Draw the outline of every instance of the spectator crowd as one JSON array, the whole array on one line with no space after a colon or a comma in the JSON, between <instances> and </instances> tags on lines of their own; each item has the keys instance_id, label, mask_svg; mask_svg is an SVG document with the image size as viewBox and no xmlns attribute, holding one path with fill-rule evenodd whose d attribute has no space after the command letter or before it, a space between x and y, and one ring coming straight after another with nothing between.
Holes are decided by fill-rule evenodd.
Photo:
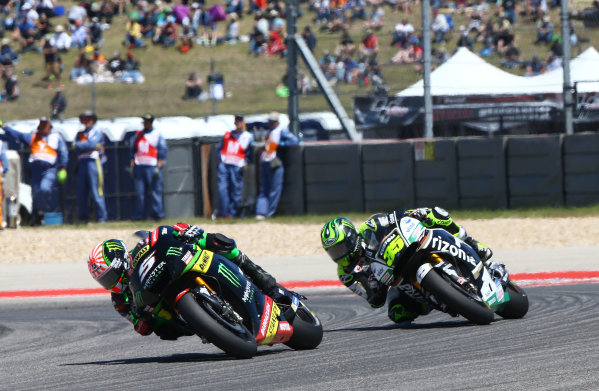
<instances>
[{"instance_id":1,"label":"spectator crowd","mask_svg":"<svg viewBox=\"0 0 599 391\"><path fill-rule=\"evenodd\" d=\"M134 50L157 46L187 54L197 46L206 46L246 44L248 55L285 57L287 53L286 9L283 0L219 0L208 4L201 0L121 0L83 1L63 5L54 0L8 0L0 3L0 32L3 36L0 54L3 82L2 101L15 101L21 94L15 68L25 52L41 53L43 64L43 81L49 89L57 88L64 89L65 77L79 84L106 82L143 83L145 78ZM299 9L302 35L309 49L315 52L325 77L331 84L342 83L372 86L374 90L383 93L387 90L383 73L384 67L396 64L413 64L413 69L420 73L423 53L421 28L412 24L414 8L419 0L310 0L307 6ZM521 68L526 75L532 76L561 67L561 36L551 17L551 9L559 6L559 0L433 0L432 5L432 25L434 64L439 65L458 47L467 47L485 57L498 56L504 68ZM126 24L121 41L125 55L116 50L110 58L102 50L107 34L113 34L111 27L116 20ZM539 46L540 56L530 52L530 58L523 58L517 26L525 26L536 31L534 44ZM319 51L316 29L321 33L338 35L338 45ZM202 94L202 85L189 78L185 82L185 99L196 98ZM304 74L297 83L304 94L313 91L313 84ZM72 51L79 52L72 64L63 64L63 54ZM390 57L379 58L382 46L390 45L396 52ZM242 31L241 22L244 17L251 19L251 26ZM568 38L575 45L579 40L573 31ZM392 19L398 23L389 23L389 14L399 14Z\"/></svg>"}]
</instances>

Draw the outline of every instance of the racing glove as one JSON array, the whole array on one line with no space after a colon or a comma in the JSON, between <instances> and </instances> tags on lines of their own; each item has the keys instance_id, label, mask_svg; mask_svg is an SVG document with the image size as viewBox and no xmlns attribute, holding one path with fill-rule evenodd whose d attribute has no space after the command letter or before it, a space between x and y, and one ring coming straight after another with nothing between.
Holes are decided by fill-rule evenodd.
<instances>
[{"instance_id":1,"label":"racing glove","mask_svg":"<svg viewBox=\"0 0 599 391\"><path fill-rule=\"evenodd\" d=\"M198 241L202 236L204 232L205 231L201 228L197 226L193 225L191 225L181 232L179 235L180 240L187 244L192 244Z\"/></svg>"},{"instance_id":2,"label":"racing glove","mask_svg":"<svg viewBox=\"0 0 599 391\"><path fill-rule=\"evenodd\" d=\"M144 314L139 316L134 323L134 328L136 332L144 336L151 334L153 330L154 322L151 316L152 315ZM134 315L133 314L132 319Z\"/></svg>"},{"instance_id":3,"label":"racing glove","mask_svg":"<svg viewBox=\"0 0 599 391\"><path fill-rule=\"evenodd\" d=\"M429 212L429 208L419 208L410 212L409 216L422 222L425 226L429 227L433 223L431 219L427 217Z\"/></svg>"}]
</instances>

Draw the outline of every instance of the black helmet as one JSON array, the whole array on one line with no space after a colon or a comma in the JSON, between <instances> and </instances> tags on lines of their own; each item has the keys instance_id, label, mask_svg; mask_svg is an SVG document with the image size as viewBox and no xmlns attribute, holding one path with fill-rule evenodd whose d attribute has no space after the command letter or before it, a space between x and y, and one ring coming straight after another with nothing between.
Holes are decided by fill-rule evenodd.
<instances>
[{"instance_id":1,"label":"black helmet","mask_svg":"<svg viewBox=\"0 0 599 391\"><path fill-rule=\"evenodd\" d=\"M321 242L324 249L334 262L347 266L355 258L359 251L360 247L360 236L354 224L348 219L344 217L338 217L325 224L321 232Z\"/></svg>"}]
</instances>

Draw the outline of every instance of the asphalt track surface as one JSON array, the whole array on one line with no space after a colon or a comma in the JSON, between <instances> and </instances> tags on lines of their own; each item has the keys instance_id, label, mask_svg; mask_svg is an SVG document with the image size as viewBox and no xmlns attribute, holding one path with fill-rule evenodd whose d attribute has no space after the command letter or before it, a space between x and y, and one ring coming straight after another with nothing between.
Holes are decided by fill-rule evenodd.
<instances>
[{"instance_id":1,"label":"asphalt track surface","mask_svg":"<svg viewBox=\"0 0 599 391\"><path fill-rule=\"evenodd\" d=\"M489 326L476 326L463 319L436 312L420 318L408 328L400 328L388 321L385 310L372 310L363 299L343 290L311 291L308 303L324 324L324 338L319 348L311 351L293 351L282 345L259 348L259 355L249 360L233 360L211 345L205 345L196 337L185 337L173 342L159 340L156 336L143 337L135 334L128 322L116 314L106 296L18 299L5 300L0 307L0 390L80 390L113 389L148 390L482 390L597 390L599 386L599 345L598 320L599 284L528 287L530 310L525 318L518 320L503 320L499 317Z\"/></svg>"}]
</instances>

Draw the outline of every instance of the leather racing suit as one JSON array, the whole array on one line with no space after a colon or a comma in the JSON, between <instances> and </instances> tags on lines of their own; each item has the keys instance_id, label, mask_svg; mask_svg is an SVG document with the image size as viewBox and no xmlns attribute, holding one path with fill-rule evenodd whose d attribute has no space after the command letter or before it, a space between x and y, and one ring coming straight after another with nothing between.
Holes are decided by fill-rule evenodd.
<instances>
[{"instance_id":1,"label":"leather racing suit","mask_svg":"<svg viewBox=\"0 0 599 391\"><path fill-rule=\"evenodd\" d=\"M202 229L182 223L178 223L174 226L159 226L145 239L141 240L131 252L131 265L117 286L121 287L121 291L117 293L111 292L112 303L116 311L132 323L136 332L146 336L153 332L162 339L169 340L174 340L181 336L191 334L177 318L172 318L165 313L165 318L156 318L150 313L136 307L133 302L131 290L128 284L135 268L139 264L151 254L160 260L169 257L184 257L186 252L169 252L170 247L179 247L184 244L196 244L201 248L223 255L237 265L246 276L265 294L269 294L277 285L275 278L253 262L236 247L235 241L221 234L205 233ZM188 233L193 230L192 235Z\"/></svg>"},{"instance_id":2,"label":"leather racing suit","mask_svg":"<svg viewBox=\"0 0 599 391\"><path fill-rule=\"evenodd\" d=\"M444 209L438 207L407 210L398 210L388 213L378 213L371 216L358 227L362 249L360 255L348 265L338 264L337 274L341 282L356 294L366 299L372 308L381 308L388 300L388 315L391 320L397 323L411 321L420 315L427 314L430 310L418 291L410 283L402 283L398 286L391 288L378 281L368 267L363 268L370 263L369 259L375 259L380 246L386 237L396 226L396 222L403 217L408 216L418 219L428 228L440 228L445 230L467 243L477 252L483 261L489 259L492 254L491 250L469 236L465 230L455 222Z\"/></svg>"}]
</instances>

